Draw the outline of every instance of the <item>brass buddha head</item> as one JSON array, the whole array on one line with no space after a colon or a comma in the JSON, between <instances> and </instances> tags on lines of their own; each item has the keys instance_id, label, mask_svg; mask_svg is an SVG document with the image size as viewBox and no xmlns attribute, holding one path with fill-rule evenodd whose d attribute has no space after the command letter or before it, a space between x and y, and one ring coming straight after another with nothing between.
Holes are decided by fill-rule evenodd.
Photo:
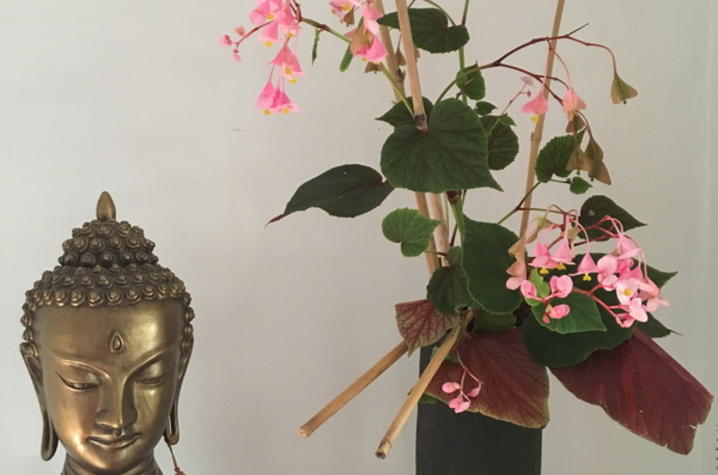
<instances>
[{"instance_id":1,"label":"brass buddha head","mask_svg":"<svg viewBox=\"0 0 718 475\"><path fill-rule=\"evenodd\" d=\"M115 220L115 207L109 194L103 192L97 206L97 218L72 231L72 237L64 242L60 265L49 271L27 292L21 321L25 328L20 349L34 386L42 414L43 428L41 455L47 461L54 455L59 440L67 451L64 474L160 474L154 459L154 448L163 436L170 446L179 442L178 397L193 346L192 320L194 315L184 284L168 269L158 265L158 259L153 253L154 243L144 237L143 229Z\"/></svg>"}]
</instances>

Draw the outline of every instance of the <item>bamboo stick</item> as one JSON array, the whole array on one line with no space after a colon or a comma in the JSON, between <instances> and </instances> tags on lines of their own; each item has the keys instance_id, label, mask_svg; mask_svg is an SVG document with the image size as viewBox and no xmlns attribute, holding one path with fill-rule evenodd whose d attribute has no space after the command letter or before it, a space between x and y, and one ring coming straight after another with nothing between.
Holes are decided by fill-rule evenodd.
<instances>
[{"instance_id":1,"label":"bamboo stick","mask_svg":"<svg viewBox=\"0 0 718 475\"><path fill-rule=\"evenodd\" d=\"M464 327L463 323L456 326L438 349L424 371L395 417L381 441L375 453L378 458L384 459L387 455L393 444L396 438L406 423L413 410L443 362L456 343Z\"/></svg>"},{"instance_id":2,"label":"bamboo stick","mask_svg":"<svg viewBox=\"0 0 718 475\"><path fill-rule=\"evenodd\" d=\"M310 436L314 432L325 422L340 410L352 400L386 370L390 367L407 352L408 348L403 341L395 347L338 395L298 429L298 435L305 438Z\"/></svg>"},{"instance_id":3,"label":"bamboo stick","mask_svg":"<svg viewBox=\"0 0 718 475\"><path fill-rule=\"evenodd\" d=\"M529 161L526 181L525 192L527 196L521 218L520 236L524 235L528 226L529 217L532 200L532 195L531 191L534 186L535 180L535 168L543 133L545 114L542 114L539 118L531 135ZM549 43L549 51L546 59L544 87L542 93L544 98L548 98L550 82L550 78L552 75L555 55L555 51L557 40L554 40ZM555 12L551 36L554 37L558 36L565 4L565 0L558 0Z\"/></svg>"}]
</instances>

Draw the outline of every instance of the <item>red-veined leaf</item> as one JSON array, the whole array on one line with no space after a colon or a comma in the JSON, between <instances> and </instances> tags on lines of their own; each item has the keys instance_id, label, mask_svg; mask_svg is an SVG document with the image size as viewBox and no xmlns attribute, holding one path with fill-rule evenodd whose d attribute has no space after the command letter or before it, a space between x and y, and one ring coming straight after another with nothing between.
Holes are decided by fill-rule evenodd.
<instances>
[{"instance_id":1,"label":"red-veined leaf","mask_svg":"<svg viewBox=\"0 0 718 475\"><path fill-rule=\"evenodd\" d=\"M428 299L409 302L401 303L395 305L397 326L409 349L409 355L418 348L423 346L427 346L439 340L447 331L455 326L459 321L457 317L440 313Z\"/></svg>"},{"instance_id":2,"label":"red-veined leaf","mask_svg":"<svg viewBox=\"0 0 718 475\"><path fill-rule=\"evenodd\" d=\"M601 406L609 416L631 431L675 452L685 454L691 452L696 426L706 420L713 397L693 376L652 340L637 330L630 339L612 350L598 350L586 360L574 366L552 369L557 378L577 397L589 403Z\"/></svg>"},{"instance_id":3,"label":"red-veined leaf","mask_svg":"<svg viewBox=\"0 0 718 475\"><path fill-rule=\"evenodd\" d=\"M548 402L549 386L546 369L534 361L525 347L520 328L507 331L469 334L463 338L457 350L460 360L472 374L482 382L481 390L476 398L472 399L469 410L494 418L530 428L540 428L546 426L549 420ZM445 361L427 389L429 395L448 403L457 394L447 394L442 391L442 384L448 381L460 381L463 373L463 368L459 365ZM464 391L472 390L474 385L469 382Z\"/></svg>"}]
</instances>

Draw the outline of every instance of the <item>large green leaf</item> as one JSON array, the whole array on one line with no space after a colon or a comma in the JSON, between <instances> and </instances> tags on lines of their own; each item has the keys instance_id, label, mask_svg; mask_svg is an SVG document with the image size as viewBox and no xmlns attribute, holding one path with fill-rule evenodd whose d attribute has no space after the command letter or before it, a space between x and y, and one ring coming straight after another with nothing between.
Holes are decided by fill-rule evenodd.
<instances>
[{"instance_id":1,"label":"large green leaf","mask_svg":"<svg viewBox=\"0 0 718 475\"><path fill-rule=\"evenodd\" d=\"M440 313L429 300L422 300L395 304L397 325L400 333L407 345L409 354L410 354L419 347L431 345L443 337L446 332L460 322L457 317Z\"/></svg>"},{"instance_id":2,"label":"large green leaf","mask_svg":"<svg viewBox=\"0 0 718 475\"><path fill-rule=\"evenodd\" d=\"M287 204L283 213L270 220L270 223L277 221L292 213L315 207L322 209L332 216L343 217L354 217L365 213L380 205L391 192L393 188L378 172L367 166L355 164L350 164L333 168L308 181L300 186Z\"/></svg>"},{"instance_id":3,"label":"large green leaf","mask_svg":"<svg viewBox=\"0 0 718 475\"><path fill-rule=\"evenodd\" d=\"M676 276L678 272L665 272L648 265L646 270L648 278L656 284L660 288L662 287L675 276Z\"/></svg>"},{"instance_id":4,"label":"large green leaf","mask_svg":"<svg viewBox=\"0 0 718 475\"><path fill-rule=\"evenodd\" d=\"M579 220L584 227L589 227L598 223L603 217L607 215L619 220L623 226L624 231L645 225L639 221L609 198L602 195L596 195L585 201L581 208ZM589 238L594 239L605 237L604 233L597 229L588 230ZM599 227L614 231L609 223L604 223Z\"/></svg>"},{"instance_id":5,"label":"large green leaf","mask_svg":"<svg viewBox=\"0 0 718 475\"><path fill-rule=\"evenodd\" d=\"M468 289L468 280L465 272L462 266L457 263L448 267L441 267L435 270L427 286L427 296L437 310L442 313L448 315L457 315L457 309L471 306L475 303Z\"/></svg>"},{"instance_id":6,"label":"large green leaf","mask_svg":"<svg viewBox=\"0 0 718 475\"><path fill-rule=\"evenodd\" d=\"M469 34L467 28L462 25L448 26L448 19L444 13L434 8L409 8L409 15L413 39L417 47L433 53L444 53L458 50L469 41ZM393 28L399 28L399 22L396 12L391 12L379 19L380 24Z\"/></svg>"},{"instance_id":7,"label":"large green leaf","mask_svg":"<svg viewBox=\"0 0 718 475\"><path fill-rule=\"evenodd\" d=\"M395 210L388 214L382 222L382 230L385 237L393 242L401 243L401 251L404 256L411 257L420 255L428 248L431 237L434 230L440 223L440 221L429 219L413 209L404 208Z\"/></svg>"},{"instance_id":8,"label":"large green leaf","mask_svg":"<svg viewBox=\"0 0 718 475\"><path fill-rule=\"evenodd\" d=\"M657 319L651 314L648 314L648 320L645 322L636 322L637 327L647 335L652 338L661 338L669 335L675 332L664 325Z\"/></svg>"},{"instance_id":9,"label":"large green leaf","mask_svg":"<svg viewBox=\"0 0 718 475\"><path fill-rule=\"evenodd\" d=\"M485 81L477 64L473 66L470 66L458 72L456 78L456 83L459 88L465 95L474 100L481 100L485 95L486 90Z\"/></svg>"},{"instance_id":10,"label":"large green leaf","mask_svg":"<svg viewBox=\"0 0 718 475\"><path fill-rule=\"evenodd\" d=\"M590 331L606 331L606 327L603 323L596 304L591 298L585 295L573 292L565 298L557 298L551 299L551 304L555 306L563 304L569 305L570 309L570 313L561 319L555 319L549 318L548 322L544 322L544 314L546 310L546 305L542 303L532 307L532 311L537 322L544 327L552 331L562 334L568 334L585 332Z\"/></svg>"},{"instance_id":11,"label":"large green leaf","mask_svg":"<svg viewBox=\"0 0 718 475\"><path fill-rule=\"evenodd\" d=\"M381 169L393 186L407 188L414 191L440 193L445 191L483 187L501 188L490 174L488 163L488 153L486 133L477 114L462 102L456 99L446 99L435 105L428 121L428 132L423 132L412 125L404 125L397 128L384 144L381 154Z\"/></svg>"},{"instance_id":12,"label":"large green leaf","mask_svg":"<svg viewBox=\"0 0 718 475\"><path fill-rule=\"evenodd\" d=\"M542 182L547 182L555 175L561 177L567 177L570 173L567 167L570 158L574 152L578 147L577 139L572 135L566 135L553 138L542 148L538 155L535 169L537 179Z\"/></svg>"},{"instance_id":13,"label":"large green leaf","mask_svg":"<svg viewBox=\"0 0 718 475\"><path fill-rule=\"evenodd\" d=\"M567 334L563 335L543 327L533 318L526 318L523 325L525 343L530 353L537 362L550 367L558 367L569 366L581 362L598 349L612 349L627 340L631 334L634 328L622 328L616 322L603 308L599 307L598 310L606 331L597 331Z\"/></svg>"},{"instance_id":14,"label":"large green leaf","mask_svg":"<svg viewBox=\"0 0 718 475\"><path fill-rule=\"evenodd\" d=\"M414 125L414 115L410 113L405 104L401 100L392 106L389 110L377 119L378 120L386 122L396 128L403 125ZM423 100L425 112L429 116L433 107L433 105L430 100L424 97ZM413 99L408 98L409 103L412 107L413 111Z\"/></svg>"},{"instance_id":15,"label":"large green leaf","mask_svg":"<svg viewBox=\"0 0 718 475\"><path fill-rule=\"evenodd\" d=\"M490 169L495 170L500 170L504 168L514 161L519 151L519 142L517 136L508 124L503 123L501 116L488 116L481 117L482 124L487 132L488 138L488 164Z\"/></svg>"},{"instance_id":16,"label":"large green leaf","mask_svg":"<svg viewBox=\"0 0 718 475\"><path fill-rule=\"evenodd\" d=\"M513 232L502 226L494 223L478 222L465 217L464 267L469 280L469 288L472 295L483 309L489 312L498 314L511 312L517 308L522 299L519 291L512 291L506 288L506 282L509 276L506 271L515 260L507 251L519 239Z\"/></svg>"}]
</instances>

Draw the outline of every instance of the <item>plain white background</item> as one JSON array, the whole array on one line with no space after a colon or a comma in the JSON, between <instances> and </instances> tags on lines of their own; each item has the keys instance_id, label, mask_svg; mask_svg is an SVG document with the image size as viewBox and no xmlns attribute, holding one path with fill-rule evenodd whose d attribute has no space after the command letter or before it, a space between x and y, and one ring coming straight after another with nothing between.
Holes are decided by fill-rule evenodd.
<instances>
[{"instance_id":1,"label":"plain white background","mask_svg":"<svg viewBox=\"0 0 718 475\"><path fill-rule=\"evenodd\" d=\"M377 165L380 148L390 129L373 119L390 106L390 91L380 76L365 75L357 63L343 75L336 68L344 48L329 36L323 37L316 66L308 66L312 31L304 30L300 51L307 73L289 92L304 110L292 116L265 117L252 105L267 76L271 52L252 40L243 48L243 63L233 63L217 42L218 35L246 22L251 0L124 2L5 0L0 1L0 258L2 318L0 322L0 457L3 473L58 474L64 453L48 464L39 460L40 418L32 389L18 353L23 293L60 254L60 244L73 228L92 218L96 198L103 188L112 191L120 217L142 226L157 245L160 262L172 268L189 285L197 314L195 351L184 389L181 408L182 440L176 451L185 472L195 475L234 474L401 475L413 473L413 418L385 462L375 459L372 452L417 374L417 359L404 359L308 441L295 436L296 427L399 340L392 314L393 303L422 297L426 278L422 258L408 260L380 236L379 221L390 209L411 205L411 194L396 191L380 210L353 220L340 220L315 209L265 228L265 222L280 211L298 184L339 163ZM589 106L588 113L615 181L611 189L598 185L592 192L607 193L649 226L634 233L656 267L681 273L665 290L672 304L659 317L682 334L661 343L715 393L717 389L715 337L718 331L713 309L716 227L715 169L718 65L713 59L718 38L718 2L712 0L632 2L609 0L602 2L568 1L563 31L591 22L579 36L615 47L622 76L641 92L627 107L609 103L610 63L603 51L563 44L558 48L572 68L574 84ZM550 406L553 419L544 434L544 473L552 475L595 474L710 474L716 469L716 416L699 429L694 453L680 457L628 433L596 408L576 400L553 380ZM553 7L551 1L473 1L469 61L487 62L520 42L549 32ZM506 192L472 191L471 216L484 220L502 216L521 196L530 126L528 118L515 113L523 150L517 163L497 175ZM421 68L426 96L435 97L447 82L456 57L425 57ZM509 70L486 73L490 100L501 105L518 89L518 76ZM537 203L576 206L582 201L548 185L537 194ZM537 71L542 69L544 46L516 56L516 62ZM303 1L305 14L333 22L325 1ZM559 134L563 123L554 104L546 134ZM159 447L158 457L167 473L172 473L165 448ZM461 1L443 2L458 15Z\"/></svg>"}]
</instances>

